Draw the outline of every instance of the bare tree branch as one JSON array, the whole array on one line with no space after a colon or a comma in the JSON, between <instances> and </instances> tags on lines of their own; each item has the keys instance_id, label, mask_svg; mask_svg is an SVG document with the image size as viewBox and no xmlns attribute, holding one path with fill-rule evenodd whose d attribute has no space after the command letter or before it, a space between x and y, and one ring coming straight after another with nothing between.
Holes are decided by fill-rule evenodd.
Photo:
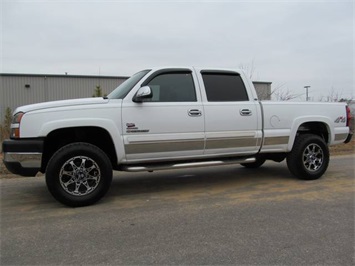
<instances>
[{"instance_id":1,"label":"bare tree branch","mask_svg":"<svg viewBox=\"0 0 355 266\"><path fill-rule=\"evenodd\" d=\"M255 69L254 58L249 64L241 63L239 66L239 68L243 70L250 79L252 79L254 75L255 70L256 68Z\"/></svg>"}]
</instances>

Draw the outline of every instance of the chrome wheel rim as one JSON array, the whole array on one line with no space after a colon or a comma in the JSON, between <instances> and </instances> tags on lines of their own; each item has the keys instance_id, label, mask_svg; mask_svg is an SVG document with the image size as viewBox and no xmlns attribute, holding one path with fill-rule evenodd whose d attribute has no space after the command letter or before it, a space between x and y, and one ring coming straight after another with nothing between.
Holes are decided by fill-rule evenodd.
<instances>
[{"instance_id":1,"label":"chrome wheel rim","mask_svg":"<svg viewBox=\"0 0 355 266\"><path fill-rule=\"evenodd\" d=\"M95 161L88 157L82 156L77 156L71 158L64 163L60 170L59 177L60 183L63 189L68 193L75 196L84 196L94 191L97 187L99 183L101 176L101 172L99 167Z\"/></svg>"},{"instance_id":2,"label":"chrome wheel rim","mask_svg":"<svg viewBox=\"0 0 355 266\"><path fill-rule=\"evenodd\" d=\"M303 164L306 169L311 172L314 172L320 169L322 165L324 160L324 156L322 148L318 145L314 143L312 143L306 147L303 153Z\"/></svg>"}]
</instances>

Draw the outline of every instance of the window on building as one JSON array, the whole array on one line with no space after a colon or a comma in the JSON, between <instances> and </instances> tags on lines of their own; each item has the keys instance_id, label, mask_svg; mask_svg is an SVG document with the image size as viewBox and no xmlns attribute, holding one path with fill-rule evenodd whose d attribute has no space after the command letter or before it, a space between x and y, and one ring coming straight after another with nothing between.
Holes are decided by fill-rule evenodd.
<instances>
[{"instance_id":1,"label":"window on building","mask_svg":"<svg viewBox=\"0 0 355 266\"><path fill-rule=\"evenodd\" d=\"M248 101L248 97L245 86L241 77L236 73L220 73L206 72L202 72L203 79L208 101L212 102L239 101Z\"/></svg>"},{"instance_id":2,"label":"window on building","mask_svg":"<svg viewBox=\"0 0 355 266\"><path fill-rule=\"evenodd\" d=\"M196 101L196 94L192 76L190 72L180 72L178 73L164 73L157 76L152 79L147 85L151 88L153 93L153 97L148 101L157 102L192 102Z\"/></svg>"}]
</instances>

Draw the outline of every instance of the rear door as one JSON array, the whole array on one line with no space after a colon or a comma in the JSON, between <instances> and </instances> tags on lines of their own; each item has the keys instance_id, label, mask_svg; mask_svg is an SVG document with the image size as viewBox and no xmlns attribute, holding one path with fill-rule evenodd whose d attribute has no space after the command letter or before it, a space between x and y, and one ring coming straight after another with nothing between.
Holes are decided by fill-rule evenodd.
<instances>
[{"instance_id":1,"label":"rear door","mask_svg":"<svg viewBox=\"0 0 355 266\"><path fill-rule=\"evenodd\" d=\"M190 69L182 69L167 69L152 71L142 83L137 85L123 100L122 111L122 123L126 156L128 161L156 160L157 161L173 159L180 159L198 156L202 156L204 148L204 114L202 108L201 96L195 73ZM140 103L135 103L132 99L134 94L141 86L149 86L153 92L153 97Z\"/></svg>"},{"instance_id":2,"label":"rear door","mask_svg":"<svg viewBox=\"0 0 355 266\"><path fill-rule=\"evenodd\" d=\"M244 83L242 75L235 71L205 70L196 70L200 82L205 116L205 135L206 139L205 150L205 155L249 155L258 152L260 147L262 138L261 126L261 115L259 103L248 91Z\"/></svg>"}]
</instances>

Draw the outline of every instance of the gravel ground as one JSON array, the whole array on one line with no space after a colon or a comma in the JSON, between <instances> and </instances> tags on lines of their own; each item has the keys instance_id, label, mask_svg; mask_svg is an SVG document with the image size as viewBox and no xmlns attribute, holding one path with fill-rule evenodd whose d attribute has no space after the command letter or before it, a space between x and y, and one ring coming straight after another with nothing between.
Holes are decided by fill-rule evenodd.
<instances>
[{"instance_id":1,"label":"gravel ground","mask_svg":"<svg viewBox=\"0 0 355 266\"><path fill-rule=\"evenodd\" d=\"M0 228L1 236L0 265L272 265L303 266L314 265L354 266L354 163L355 155L333 156L325 177L312 181L298 180L289 174L285 162L279 163L267 162L259 169L250 170L237 165L161 171L150 173L115 173L110 190L101 201L94 205L81 208L69 208L57 203L46 189L44 178L9 178L0 180L1 202L0 200L1 218Z\"/></svg>"}]
</instances>

